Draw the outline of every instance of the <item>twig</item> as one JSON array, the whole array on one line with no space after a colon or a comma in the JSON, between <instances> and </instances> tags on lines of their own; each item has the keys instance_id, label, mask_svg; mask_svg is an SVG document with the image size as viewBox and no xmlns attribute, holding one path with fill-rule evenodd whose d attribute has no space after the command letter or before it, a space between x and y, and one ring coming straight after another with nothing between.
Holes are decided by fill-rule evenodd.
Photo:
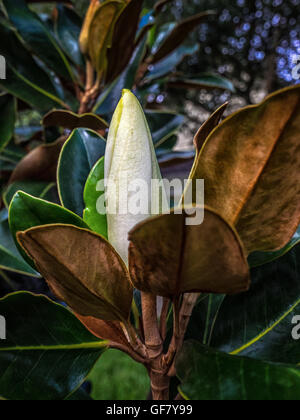
<instances>
[{"instance_id":1,"label":"twig","mask_svg":"<svg viewBox=\"0 0 300 420\"><path fill-rule=\"evenodd\" d=\"M195 293L184 294L182 305L180 310L179 319L179 338L176 343L176 351L175 353L179 351L182 347L187 328L196 303L200 295ZM176 375L175 363L175 359L173 356L172 364L168 374L171 377ZM174 335L172 341L170 345L170 351L172 351L176 338ZM172 360L168 359L169 363Z\"/></svg>"},{"instance_id":2,"label":"twig","mask_svg":"<svg viewBox=\"0 0 300 420\"><path fill-rule=\"evenodd\" d=\"M166 338L167 332L167 319L169 311L170 300L168 298L164 298L163 303L163 305L160 320L160 333L163 340L163 342Z\"/></svg>"}]
</instances>

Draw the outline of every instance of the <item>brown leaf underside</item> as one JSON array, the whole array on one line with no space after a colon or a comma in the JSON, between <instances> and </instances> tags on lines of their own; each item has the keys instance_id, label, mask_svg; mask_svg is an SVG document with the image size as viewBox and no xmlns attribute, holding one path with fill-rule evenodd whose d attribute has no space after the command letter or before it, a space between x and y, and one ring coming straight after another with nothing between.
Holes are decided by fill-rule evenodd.
<instances>
[{"instance_id":1,"label":"brown leaf underside","mask_svg":"<svg viewBox=\"0 0 300 420\"><path fill-rule=\"evenodd\" d=\"M40 146L31 151L16 167L8 183L10 183L27 180L34 181L34 180L47 182L56 181L56 176L58 160L62 147L66 140L66 137L63 137L56 142L50 145L46 145Z\"/></svg>"},{"instance_id":2,"label":"brown leaf underside","mask_svg":"<svg viewBox=\"0 0 300 420\"><path fill-rule=\"evenodd\" d=\"M249 286L249 275L247 262L241 245L237 236L227 223L210 209L206 208L204 223L198 226L185 226L185 215L164 215L150 219L139 225L130 233L129 261L131 277L135 287L142 291L155 293L160 296L169 297L188 292L201 292L233 294L247 290Z\"/></svg>"},{"instance_id":3,"label":"brown leaf underside","mask_svg":"<svg viewBox=\"0 0 300 420\"><path fill-rule=\"evenodd\" d=\"M115 26L111 48L108 51L108 69L106 78L106 82L109 83L113 81L117 76L119 76L126 67L132 55L135 48L135 38L138 27L139 20L142 9L143 2L139 0L132 0L121 13Z\"/></svg>"},{"instance_id":4,"label":"brown leaf underside","mask_svg":"<svg viewBox=\"0 0 300 420\"><path fill-rule=\"evenodd\" d=\"M66 225L50 225L30 229L25 232L18 232L18 239L21 245L35 262L38 269L56 295L65 302L77 313L83 316L98 318L107 321L113 321L118 320L123 321L128 319L131 307L133 293L127 270L120 258L106 240L89 231Z\"/></svg>"},{"instance_id":5,"label":"brown leaf underside","mask_svg":"<svg viewBox=\"0 0 300 420\"><path fill-rule=\"evenodd\" d=\"M269 97L260 105L243 109L225 120L210 136L201 151L191 177L205 180L205 201L207 205L215 209L230 223L236 227L246 248L249 253L256 250L273 250L282 248L292 237L300 222L300 98L300 86L283 90Z\"/></svg>"},{"instance_id":6,"label":"brown leaf underside","mask_svg":"<svg viewBox=\"0 0 300 420\"><path fill-rule=\"evenodd\" d=\"M104 120L97 116L93 114L89 114L77 115L69 111L60 110L56 110L48 113L43 119L43 125L47 127L51 127L53 126L66 128L72 130L78 128L87 128L96 131L101 134L107 129L108 125Z\"/></svg>"}]
</instances>

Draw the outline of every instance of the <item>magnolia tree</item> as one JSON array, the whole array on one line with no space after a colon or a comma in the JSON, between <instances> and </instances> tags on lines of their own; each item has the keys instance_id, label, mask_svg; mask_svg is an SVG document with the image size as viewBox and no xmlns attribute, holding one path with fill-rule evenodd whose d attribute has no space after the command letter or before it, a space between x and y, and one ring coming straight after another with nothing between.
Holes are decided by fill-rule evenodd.
<instances>
[{"instance_id":1,"label":"magnolia tree","mask_svg":"<svg viewBox=\"0 0 300 420\"><path fill-rule=\"evenodd\" d=\"M140 104L131 92L125 91L114 115L106 144L94 136L84 143L75 129L61 152L58 171L58 183L62 207L19 191L12 199L9 214L10 228L21 253L29 265L43 275L53 292L69 309L51 302L46 298L23 293L9 295L0 302L0 311L9 323L7 341L0 341L1 395L9 399L78 399L83 397L78 388L102 353L108 349L120 349L145 366L149 374L153 400L180 399L298 399L300 390L299 347L293 326L299 305L299 283L297 257L299 251L300 187L298 172L300 168L299 139L300 109L300 87L293 87L275 93L259 105L245 108L218 124L226 105L217 110L200 129L195 138L196 158L182 198L172 209L167 207L167 194L161 181L153 194L152 181L161 178L147 122ZM205 179L205 205L195 202L197 179ZM142 180L145 190L138 187L125 189L122 183L124 176L130 181ZM100 158L92 168L87 167L87 157L91 154ZM132 200L142 212L129 212L128 205ZM198 209L204 217L194 219Z\"/></svg>"}]
</instances>

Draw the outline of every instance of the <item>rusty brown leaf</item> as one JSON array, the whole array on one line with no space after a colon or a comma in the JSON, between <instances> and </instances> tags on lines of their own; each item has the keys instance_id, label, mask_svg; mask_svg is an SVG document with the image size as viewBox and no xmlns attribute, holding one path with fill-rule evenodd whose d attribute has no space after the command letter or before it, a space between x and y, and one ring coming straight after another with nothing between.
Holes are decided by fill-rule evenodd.
<instances>
[{"instance_id":1,"label":"rusty brown leaf","mask_svg":"<svg viewBox=\"0 0 300 420\"><path fill-rule=\"evenodd\" d=\"M24 232L19 232L17 236L20 244L28 254L35 262L39 271L46 280L52 290L57 296L68 304L70 308L80 315L86 317L92 317L106 321L127 321L130 314L133 292L126 266L109 243L103 238L93 232L73 226L59 224L38 227L30 229Z\"/></svg>"},{"instance_id":2,"label":"rusty brown leaf","mask_svg":"<svg viewBox=\"0 0 300 420\"><path fill-rule=\"evenodd\" d=\"M66 140L65 136L62 137L54 143L47 145L38 146L38 147L34 149L22 159L16 167L8 183L10 183L27 180L33 181L38 180L36 181L56 182L56 175L58 160L62 147Z\"/></svg>"},{"instance_id":3,"label":"rusty brown leaf","mask_svg":"<svg viewBox=\"0 0 300 420\"><path fill-rule=\"evenodd\" d=\"M106 340L126 346L128 346L128 341L121 327L119 322L115 321L105 321L92 317L86 317L76 314L75 314L77 318L81 321L92 334L101 339Z\"/></svg>"},{"instance_id":4,"label":"rusty brown leaf","mask_svg":"<svg viewBox=\"0 0 300 420\"><path fill-rule=\"evenodd\" d=\"M96 115L91 113L84 114L78 115L70 111L60 110L55 110L49 112L43 119L43 125L46 127L61 127L73 130L77 128L85 128L93 130L99 133L99 134L103 134L108 127L108 124L103 119Z\"/></svg>"},{"instance_id":5,"label":"rusty brown leaf","mask_svg":"<svg viewBox=\"0 0 300 420\"><path fill-rule=\"evenodd\" d=\"M196 29L198 25L206 21L208 17L215 15L215 11L208 11L201 13L184 20L177 25L165 40L153 56L151 60L152 64L156 63L164 58L171 53L178 47L183 43L189 33Z\"/></svg>"},{"instance_id":6,"label":"rusty brown leaf","mask_svg":"<svg viewBox=\"0 0 300 420\"><path fill-rule=\"evenodd\" d=\"M223 115L228 105L228 102L226 102L215 111L205 123L201 126L196 135L194 138L194 147L195 145L197 155L199 154L207 138L212 131L217 127L220 122Z\"/></svg>"},{"instance_id":7,"label":"rusty brown leaf","mask_svg":"<svg viewBox=\"0 0 300 420\"><path fill-rule=\"evenodd\" d=\"M106 79L106 82L109 83L116 79L116 77L120 75L126 67L130 60L135 48L135 38L138 27L140 15L142 10L143 2L140 0L131 0L122 11L115 25L111 47L108 51L108 67Z\"/></svg>"},{"instance_id":8,"label":"rusty brown leaf","mask_svg":"<svg viewBox=\"0 0 300 420\"><path fill-rule=\"evenodd\" d=\"M122 9L127 5L123 0L108 0L99 7L94 15L90 25L88 46L89 48L89 54L95 69L99 74L107 69L107 49L111 47L112 40L115 24Z\"/></svg>"},{"instance_id":9,"label":"rusty brown leaf","mask_svg":"<svg viewBox=\"0 0 300 420\"><path fill-rule=\"evenodd\" d=\"M87 54L88 51L89 33L91 23L96 12L99 8L101 4L99 0L90 0L90 5L87 11L81 31L79 40L80 48L83 54Z\"/></svg>"},{"instance_id":10,"label":"rusty brown leaf","mask_svg":"<svg viewBox=\"0 0 300 420\"><path fill-rule=\"evenodd\" d=\"M300 85L274 93L259 105L247 107L227 118L211 134L203 147L191 174L191 179L205 179L205 201L207 205L215 209L236 228L246 248L249 253L256 250L268 251L280 249L288 243L299 225L300 215Z\"/></svg>"},{"instance_id":11,"label":"rusty brown leaf","mask_svg":"<svg viewBox=\"0 0 300 420\"><path fill-rule=\"evenodd\" d=\"M135 227L129 235L130 242L129 253L129 269L134 286L139 290L170 298L188 292L219 293L232 294L248 290L250 280L248 266L243 248L236 232L219 215L209 208L205 208L203 224L192 226L186 226L186 214L172 214L163 215L149 219Z\"/></svg>"}]
</instances>

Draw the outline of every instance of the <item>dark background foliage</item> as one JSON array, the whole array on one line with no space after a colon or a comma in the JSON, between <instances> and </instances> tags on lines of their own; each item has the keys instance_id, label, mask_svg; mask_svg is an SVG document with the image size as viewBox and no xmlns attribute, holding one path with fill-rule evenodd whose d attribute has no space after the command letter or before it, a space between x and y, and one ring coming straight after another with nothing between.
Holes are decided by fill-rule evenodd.
<instances>
[{"instance_id":1,"label":"dark background foliage","mask_svg":"<svg viewBox=\"0 0 300 420\"><path fill-rule=\"evenodd\" d=\"M233 81L237 93L233 95L228 92L209 92L181 91L179 95L174 93L171 98L165 98L170 101L177 101L178 106L183 106L182 95L186 97L185 110L194 124L190 125L192 131L207 115L204 110L211 111L227 100L231 99L232 105L229 112L246 104L259 102L265 95L285 86L295 83L292 76L293 60L300 52L300 0L176 0L165 8L164 14L161 18L165 21L185 17L209 9L217 11L217 16L211 19L209 23L201 25L191 38L200 42L201 48L194 56L187 58L181 66L181 71L196 75L200 73L217 72ZM154 1L146 0L146 5L151 6Z\"/></svg>"}]
</instances>

